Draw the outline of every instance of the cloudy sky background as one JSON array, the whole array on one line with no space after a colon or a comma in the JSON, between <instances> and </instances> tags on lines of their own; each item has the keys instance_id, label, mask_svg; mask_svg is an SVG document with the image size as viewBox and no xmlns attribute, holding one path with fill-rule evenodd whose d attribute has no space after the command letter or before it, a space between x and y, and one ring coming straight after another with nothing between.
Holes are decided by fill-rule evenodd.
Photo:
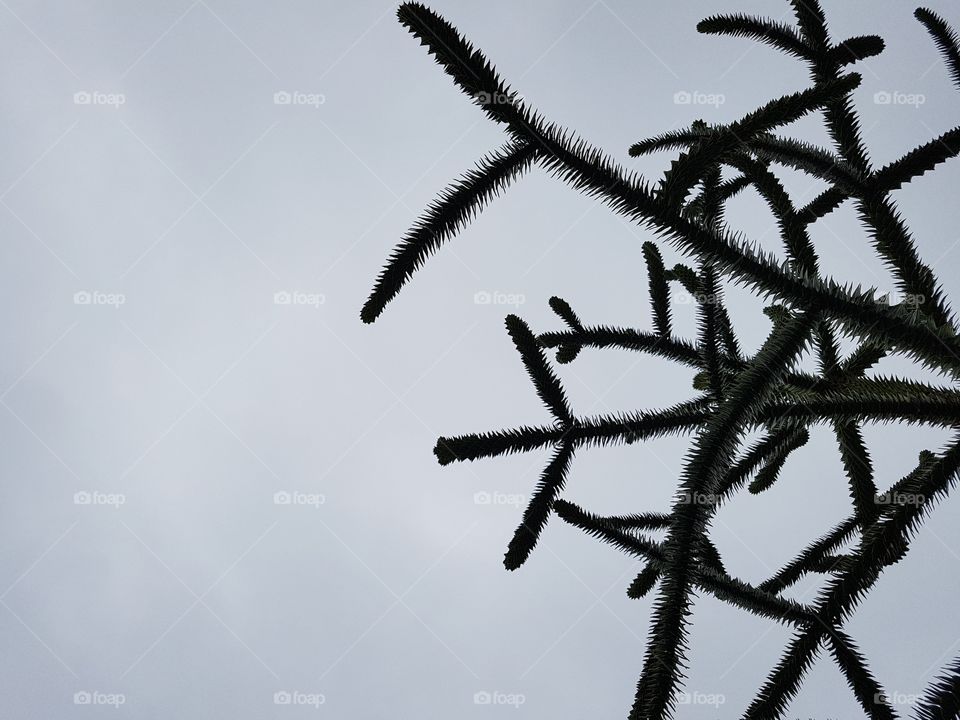
<instances>
[{"instance_id":1,"label":"cloudy sky background","mask_svg":"<svg viewBox=\"0 0 960 720\"><path fill-rule=\"evenodd\" d=\"M526 567L511 575L500 559L547 453L440 468L430 452L437 436L547 421L502 326L503 315L519 311L538 331L560 326L545 304L552 293L567 298L585 321L651 327L640 245L649 236L535 169L433 260L373 327L360 324L358 311L388 250L436 192L503 139L394 20L395 2L173 0L162 3L0 1L0 105L0 324L6 341L0 359L0 624L4 716L13 718L128 717L624 717L641 667L651 602L624 596L638 564L554 521ZM656 179L667 158L628 161L631 142L696 120L727 121L808 82L805 68L764 45L696 34L695 22L713 11L742 11L791 20L786 2L749 0L668 4L648 1L437 0L432 4L487 53L509 81L544 113ZM847 626L902 711L960 647L960 533L950 501L928 522L907 559L887 573ZM857 99L874 162L885 163L955 125L960 103L934 47L905 2L825 1L835 39L871 32L886 37L888 50L865 64ZM718 515L713 534L732 573L758 582L850 512L841 466L827 430L820 427L765 496L740 498ZM689 688L702 702L684 709L687 718L733 717L743 711L790 636L788 631L704 597L695 606ZM602 513L667 509L688 440L674 439L578 454L566 496ZM690 371L631 354L586 352L562 373L576 411L586 414L662 406L691 396ZM956 163L896 194L922 251L953 298L960 297ZM824 269L838 279L892 287L848 205L813 230ZM868 428L879 484L886 487L914 466L918 449L941 447L947 433L926 429ZM838 670L821 657L789 714L794 717L862 717ZM731 204L730 225L778 251L774 224L754 194ZM757 348L769 327L758 301L731 289L734 317L747 348ZM783 173L797 203L813 198L820 185ZM798 122L795 134L823 142L820 122ZM714 104L678 104L677 92L714 96ZM676 327L693 335L692 308L679 307ZM960 12L946 0L930 6L960 25ZM477 293L516 300L518 306L476 302ZM793 595L811 600L819 584L799 583ZM276 104L275 93L299 93L294 104ZM910 372L904 362L888 361L882 372ZM895 94L905 102L877 103L877 93ZM293 493L293 504L276 504L275 493Z\"/></svg>"}]
</instances>

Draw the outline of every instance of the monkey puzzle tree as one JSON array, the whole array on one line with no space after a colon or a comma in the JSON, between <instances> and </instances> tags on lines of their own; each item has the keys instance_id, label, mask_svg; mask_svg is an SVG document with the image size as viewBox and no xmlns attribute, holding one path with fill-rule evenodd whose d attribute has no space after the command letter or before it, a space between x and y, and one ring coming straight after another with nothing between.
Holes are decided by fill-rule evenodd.
<instances>
[{"instance_id":1,"label":"monkey puzzle tree","mask_svg":"<svg viewBox=\"0 0 960 720\"><path fill-rule=\"evenodd\" d=\"M553 418L553 423L439 439L434 451L441 464L550 447L554 450L506 552L504 565L513 571L527 560L551 514L640 559L644 566L626 592L633 598L657 591L643 668L629 718L651 720L672 717L684 676L692 598L704 591L739 608L795 629L791 642L742 717L759 720L782 717L819 652L828 651L869 718L896 718L896 712L843 625L886 568L902 559L930 510L953 489L960 466L960 434L946 448L921 451L916 468L881 494L861 430L863 422L923 423L952 428L960 427L960 343L956 323L931 269L922 260L890 193L960 152L960 126L878 169L871 165L851 96L861 79L845 67L883 51L883 39L869 35L832 42L818 0L790 0L797 26L743 15L716 15L699 23L701 33L742 36L771 45L809 65L810 89L781 97L728 124L693 123L689 128L640 141L629 149L632 156L671 149L680 153L653 187L571 133L551 123L517 97L490 62L446 21L419 3L402 4L397 15L457 85L509 135L506 144L483 158L436 199L393 251L361 313L364 322L373 322L422 264L513 180L535 165L662 238L694 263L667 268L655 243L643 244L655 331L586 324L566 301L553 296L549 304L567 328L535 335L521 318L510 315L505 324L537 393ZM772 486L792 452L806 443L814 424L828 424L836 438L852 508L851 515L759 585L730 576L710 536L711 519L742 488L757 494ZM560 497L577 448L634 442L667 434L694 435L670 512L598 516ZM654 354L696 369L694 398L673 407L596 418L575 416L545 351L552 348L563 365L588 348L618 348ZM823 274L809 231L811 223L852 202L876 252L895 278L901 301ZM725 203L749 186L757 190L776 220L787 261L781 262L730 232L724 221ZM772 328L756 355L744 354L725 304L721 281L747 286L766 301ZM957 717L960 710L960 658L949 665L914 710L918 720ZM927 9L915 11L942 53L953 83L960 89L960 41L943 19ZM866 374L887 355L902 355L948 378L943 385ZM697 301L698 335L694 341L676 336L671 323L671 288L677 285ZM822 112L833 147L821 147L777 134L777 130L808 114ZM799 170L828 184L809 204L797 207L775 172L776 166ZM801 603L783 593L810 572L826 574L828 580L813 603ZM818 358L817 373L798 370L798 359L809 350ZM840 335L857 339L853 353L841 358ZM666 530L665 540L652 540L650 530ZM756 443L746 438L752 430L763 431Z\"/></svg>"}]
</instances>

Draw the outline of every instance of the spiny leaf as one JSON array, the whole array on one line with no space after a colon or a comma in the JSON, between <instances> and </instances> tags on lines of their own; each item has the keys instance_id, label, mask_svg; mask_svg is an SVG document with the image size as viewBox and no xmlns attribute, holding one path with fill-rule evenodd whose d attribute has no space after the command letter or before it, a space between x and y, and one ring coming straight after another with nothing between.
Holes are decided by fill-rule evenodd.
<instances>
[{"instance_id":1,"label":"spiny leaf","mask_svg":"<svg viewBox=\"0 0 960 720\"><path fill-rule=\"evenodd\" d=\"M700 556L703 564L721 574L726 574L726 570L720 552L709 536L703 535L700 539Z\"/></svg>"},{"instance_id":2,"label":"spiny leaf","mask_svg":"<svg viewBox=\"0 0 960 720\"><path fill-rule=\"evenodd\" d=\"M525 322L517 316L511 314L506 317L506 326L540 398L556 419L566 424L572 423L573 415L561 384L549 366L540 344Z\"/></svg>"},{"instance_id":3,"label":"spiny leaf","mask_svg":"<svg viewBox=\"0 0 960 720\"><path fill-rule=\"evenodd\" d=\"M864 710L872 720L895 720L896 716L884 692L868 668L865 660L851 638L835 627L829 634L829 647L834 660L843 672L848 684Z\"/></svg>"},{"instance_id":4,"label":"spiny leaf","mask_svg":"<svg viewBox=\"0 0 960 720\"><path fill-rule=\"evenodd\" d=\"M699 277L696 272L688 266L681 264L676 264L671 270L667 271L665 275L666 279L678 281L690 295L695 296L699 294L701 290Z\"/></svg>"},{"instance_id":5,"label":"spiny leaf","mask_svg":"<svg viewBox=\"0 0 960 720\"><path fill-rule=\"evenodd\" d=\"M751 494L758 494L766 490L775 483L790 453L806 444L809 439L809 433L805 428L800 430L787 442L781 445L767 461L765 465L758 473L750 485L748 489Z\"/></svg>"},{"instance_id":6,"label":"spiny leaf","mask_svg":"<svg viewBox=\"0 0 960 720\"><path fill-rule=\"evenodd\" d=\"M698 299L698 321L700 332L698 347L706 373L709 379L711 395L718 401L723 401L723 383L719 355L719 341L717 331L717 317L716 304L718 300L718 292L716 275L715 271L711 265L706 265L702 268L700 285L702 289L701 295Z\"/></svg>"},{"instance_id":7,"label":"spiny leaf","mask_svg":"<svg viewBox=\"0 0 960 720\"><path fill-rule=\"evenodd\" d=\"M928 424L945 427L960 426L960 392L951 390L936 394L919 393L911 395L883 397L872 396L852 389L848 391L845 384L842 389L825 391L821 394L804 397L801 402L772 402L758 412L758 421L771 422L786 420L813 422L819 420L897 422L908 424Z\"/></svg>"},{"instance_id":8,"label":"spiny leaf","mask_svg":"<svg viewBox=\"0 0 960 720\"><path fill-rule=\"evenodd\" d=\"M808 44L816 50L825 50L829 40L825 15L818 0L789 0L792 7L803 37Z\"/></svg>"},{"instance_id":9,"label":"spiny leaf","mask_svg":"<svg viewBox=\"0 0 960 720\"><path fill-rule=\"evenodd\" d=\"M583 325L579 318L568 303L561 298L554 296L549 299L549 304L552 310L569 326L571 330L578 331L583 331Z\"/></svg>"},{"instance_id":10,"label":"spiny leaf","mask_svg":"<svg viewBox=\"0 0 960 720\"><path fill-rule=\"evenodd\" d=\"M579 318L567 302L556 296L552 296L549 301L550 306L559 317L567 323L571 330L577 333L583 332L584 328ZM582 346L576 345L559 345L556 357L558 364L567 364L573 361L578 355ZM538 337L538 341L542 343L542 339Z\"/></svg>"},{"instance_id":11,"label":"spiny leaf","mask_svg":"<svg viewBox=\"0 0 960 720\"><path fill-rule=\"evenodd\" d=\"M918 8L915 12L915 17L926 27L943 55L953 83L960 89L960 39L957 34L943 18L927 8Z\"/></svg>"},{"instance_id":12,"label":"spiny leaf","mask_svg":"<svg viewBox=\"0 0 960 720\"><path fill-rule=\"evenodd\" d=\"M553 509L562 520L586 533L636 557L647 560L656 567L663 567L663 553L659 543L654 542L605 522L603 518L586 511L574 503L558 498L554 503Z\"/></svg>"},{"instance_id":13,"label":"spiny leaf","mask_svg":"<svg viewBox=\"0 0 960 720\"><path fill-rule=\"evenodd\" d=\"M741 175L721 183L715 193L716 202L723 206L727 201L741 192L741 191L750 186L750 181L745 177ZM707 199L705 190L688 202L683 211L689 216L696 217L704 215Z\"/></svg>"},{"instance_id":14,"label":"spiny leaf","mask_svg":"<svg viewBox=\"0 0 960 720\"><path fill-rule=\"evenodd\" d=\"M829 188L821 193L809 203L797 211L797 215L805 222L809 224L823 217L837 209L850 196L835 186Z\"/></svg>"},{"instance_id":15,"label":"spiny leaf","mask_svg":"<svg viewBox=\"0 0 960 720\"><path fill-rule=\"evenodd\" d=\"M887 349L884 345L873 341L868 341L861 344L841 365L841 373L847 375L857 376L861 375L878 362L886 355Z\"/></svg>"},{"instance_id":16,"label":"spiny leaf","mask_svg":"<svg viewBox=\"0 0 960 720\"><path fill-rule=\"evenodd\" d=\"M885 48L885 44L882 38L874 35L868 35L849 38L831 49L828 56L831 63L842 66L879 55Z\"/></svg>"},{"instance_id":17,"label":"spiny leaf","mask_svg":"<svg viewBox=\"0 0 960 720\"><path fill-rule=\"evenodd\" d=\"M452 437L443 437L439 438L433 451L442 466L459 461L465 461L529 451L556 443L562 436L562 431L552 427L521 427L516 429Z\"/></svg>"},{"instance_id":18,"label":"spiny leaf","mask_svg":"<svg viewBox=\"0 0 960 720\"><path fill-rule=\"evenodd\" d=\"M557 348L556 359L559 364L569 364L578 356L582 346L567 345L563 345Z\"/></svg>"},{"instance_id":19,"label":"spiny leaf","mask_svg":"<svg viewBox=\"0 0 960 720\"><path fill-rule=\"evenodd\" d=\"M766 592L777 594L788 588L807 573L818 571L825 557L849 539L859 526L859 522L856 516L852 516L834 528L828 533L809 545L791 561L769 579L760 584L758 588Z\"/></svg>"},{"instance_id":20,"label":"spiny leaf","mask_svg":"<svg viewBox=\"0 0 960 720\"><path fill-rule=\"evenodd\" d=\"M816 254L805 223L798 215L791 199L780 180L767 168L766 164L744 157L731 161L751 182L769 206L777 221L789 259L800 272L811 275L818 274Z\"/></svg>"},{"instance_id":21,"label":"spiny leaf","mask_svg":"<svg viewBox=\"0 0 960 720\"><path fill-rule=\"evenodd\" d=\"M649 593L653 588L660 576L660 569L656 566L652 564L648 564L635 578L631 583L627 591L627 596L632 599L640 599Z\"/></svg>"},{"instance_id":22,"label":"spiny leaf","mask_svg":"<svg viewBox=\"0 0 960 720\"><path fill-rule=\"evenodd\" d=\"M809 567L810 571L828 574L833 573L843 572L853 567L854 559L851 555L824 555L823 557L811 563Z\"/></svg>"},{"instance_id":23,"label":"spiny leaf","mask_svg":"<svg viewBox=\"0 0 960 720\"><path fill-rule=\"evenodd\" d=\"M504 566L511 571L518 568L526 561L536 544L547 521L555 499L563 487L568 469L573 456L573 443L568 441L563 443L553 456L541 475L537 489L527 507L520 525L517 529L510 543L504 559Z\"/></svg>"},{"instance_id":24,"label":"spiny leaf","mask_svg":"<svg viewBox=\"0 0 960 720\"><path fill-rule=\"evenodd\" d=\"M817 349L819 353L818 360L821 374L825 379L832 378L837 375L839 363L839 350L835 334L832 328L828 322L823 322L817 329L816 338Z\"/></svg>"},{"instance_id":25,"label":"spiny leaf","mask_svg":"<svg viewBox=\"0 0 960 720\"><path fill-rule=\"evenodd\" d=\"M777 21L740 14L712 16L701 21L697 26L698 32L709 34L721 34L747 38L767 43L796 57L803 59L812 58L813 54L811 50L791 27Z\"/></svg>"},{"instance_id":26,"label":"spiny leaf","mask_svg":"<svg viewBox=\"0 0 960 720\"><path fill-rule=\"evenodd\" d=\"M440 246L463 228L485 204L495 197L513 180L529 168L536 155L535 148L528 142L520 141L510 143L482 159L475 168L467 172L445 190L428 208L425 214L416 222L390 256L361 312L361 319L366 323L372 323L411 277Z\"/></svg>"},{"instance_id":27,"label":"spiny leaf","mask_svg":"<svg viewBox=\"0 0 960 720\"><path fill-rule=\"evenodd\" d=\"M667 284L664 265L661 254L655 244L646 241L642 248L648 272L650 299L654 315L654 324L657 334L662 337L670 337L671 331L669 297L669 289Z\"/></svg>"},{"instance_id":28,"label":"spiny leaf","mask_svg":"<svg viewBox=\"0 0 960 720\"><path fill-rule=\"evenodd\" d=\"M960 126L923 145L916 148L878 171L874 174L873 181L877 187L887 191L899 189L905 184L931 170L941 163L956 156L960 151Z\"/></svg>"},{"instance_id":29,"label":"spiny leaf","mask_svg":"<svg viewBox=\"0 0 960 720\"><path fill-rule=\"evenodd\" d=\"M765 464L769 463L776 456L783 453L783 448L791 445L802 438L803 428L793 426L789 424L782 424L774 429L770 430L767 435L750 447L723 477L718 485L716 493L718 504L741 487L747 478Z\"/></svg>"},{"instance_id":30,"label":"spiny leaf","mask_svg":"<svg viewBox=\"0 0 960 720\"><path fill-rule=\"evenodd\" d=\"M686 130L674 131L640 141L631 146L628 152L630 156L635 157L659 151L677 149L685 149L701 140L710 137L715 131L709 128L698 129L691 128Z\"/></svg>"},{"instance_id":31,"label":"spiny leaf","mask_svg":"<svg viewBox=\"0 0 960 720\"><path fill-rule=\"evenodd\" d=\"M795 694L802 678L811 667L824 640L824 632L812 632L807 628L803 628L794 635L787 654L780 661L743 715L744 720L775 720L782 717Z\"/></svg>"},{"instance_id":32,"label":"spiny leaf","mask_svg":"<svg viewBox=\"0 0 960 720\"><path fill-rule=\"evenodd\" d=\"M882 191L869 187L858 202L858 212L862 220L868 227L873 246L887 265L894 271L899 290L906 295L918 299L916 307L937 326L952 327L953 323L950 311L946 306L935 276L930 267L921 260L907 226L897 208Z\"/></svg>"},{"instance_id":33,"label":"spiny leaf","mask_svg":"<svg viewBox=\"0 0 960 720\"><path fill-rule=\"evenodd\" d=\"M809 608L794 601L761 592L749 584L708 567L700 566L693 581L701 588L710 592L722 600L771 620L801 625L814 621ZM659 544L606 525L598 517L567 501L559 499L554 504L554 510L560 518L590 535L634 556L646 560L663 571L666 566L664 551Z\"/></svg>"},{"instance_id":34,"label":"spiny leaf","mask_svg":"<svg viewBox=\"0 0 960 720\"><path fill-rule=\"evenodd\" d=\"M790 320L794 315L789 308L781 304L777 303L768 306L763 309L763 313L776 325L782 324Z\"/></svg>"},{"instance_id":35,"label":"spiny leaf","mask_svg":"<svg viewBox=\"0 0 960 720\"><path fill-rule=\"evenodd\" d=\"M687 341L676 338L667 338L647 332L625 328L617 328L604 326L596 327L591 326L577 332L547 332L539 335L538 340L546 348L571 348L578 350L583 347L604 348L612 347L649 353L695 367L699 367L700 359L696 348Z\"/></svg>"},{"instance_id":36,"label":"spiny leaf","mask_svg":"<svg viewBox=\"0 0 960 720\"><path fill-rule=\"evenodd\" d=\"M631 529L642 530L661 530L669 527L671 523L671 519L670 515L662 513L640 513L640 514L621 516L611 516L599 517L598 521L608 526L625 530Z\"/></svg>"},{"instance_id":37,"label":"spiny leaf","mask_svg":"<svg viewBox=\"0 0 960 720\"><path fill-rule=\"evenodd\" d=\"M848 195L858 196L863 190L863 177L859 172L842 158L830 151L806 141L782 137L769 133L764 133L750 140L749 147L759 158L808 173L813 176L831 183Z\"/></svg>"},{"instance_id":38,"label":"spiny leaf","mask_svg":"<svg viewBox=\"0 0 960 720\"><path fill-rule=\"evenodd\" d=\"M914 710L914 720L954 720L960 716L960 658L956 658L928 687L923 696L919 701Z\"/></svg>"},{"instance_id":39,"label":"spiny leaf","mask_svg":"<svg viewBox=\"0 0 960 720\"><path fill-rule=\"evenodd\" d=\"M834 426L844 468L849 482L850 494L857 512L865 523L876 517L877 510L875 499L877 492L871 459L859 427L855 423L839 422Z\"/></svg>"},{"instance_id":40,"label":"spiny leaf","mask_svg":"<svg viewBox=\"0 0 960 720\"><path fill-rule=\"evenodd\" d=\"M471 461L483 458L529 451L555 444L567 438L579 445L605 445L613 443L627 443L673 433L690 432L704 422L708 416L706 398L701 398L656 411L612 415L581 419L566 428L525 426L508 430L439 438L433 452L442 466L457 461Z\"/></svg>"},{"instance_id":41,"label":"spiny leaf","mask_svg":"<svg viewBox=\"0 0 960 720\"><path fill-rule=\"evenodd\" d=\"M419 2L406 2L399 7L397 13L401 23L426 46L437 62L462 90L493 120L502 123L512 123L519 117L516 95L502 80L493 66L482 53L465 40L455 28L443 18Z\"/></svg>"}]
</instances>

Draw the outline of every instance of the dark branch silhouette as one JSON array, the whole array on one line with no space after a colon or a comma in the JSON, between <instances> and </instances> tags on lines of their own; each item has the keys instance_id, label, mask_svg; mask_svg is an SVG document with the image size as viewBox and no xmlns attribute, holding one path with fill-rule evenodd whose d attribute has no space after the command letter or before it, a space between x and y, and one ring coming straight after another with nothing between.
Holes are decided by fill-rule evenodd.
<instances>
[{"instance_id":1,"label":"dark branch silhouette","mask_svg":"<svg viewBox=\"0 0 960 720\"><path fill-rule=\"evenodd\" d=\"M851 96L861 77L845 68L884 51L882 38L862 35L833 44L818 0L790 0L796 25L738 14L713 16L699 23L701 33L737 36L765 43L808 65L811 87L776 99L730 123L712 126L703 122L634 143L629 155L668 151L679 153L658 183L645 182L572 133L553 124L517 97L488 59L445 20L418 2L401 5L398 17L452 79L510 139L442 193L392 253L360 315L372 323L426 259L519 176L536 166L660 237L691 260L668 269L655 242L643 243L654 331L588 324L560 297L548 301L566 329L533 333L522 319L510 315L505 323L537 394L552 417L550 424L440 438L434 450L441 464L553 447L554 451L505 554L505 566L512 571L528 560L551 514L637 559L642 566L626 591L633 599L656 592L649 639L630 719L658 720L673 717L685 672L692 598L699 589L746 611L793 627L795 635L742 717L762 720L782 717L817 656L826 650L869 718L888 720L897 714L844 624L884 571L904 557L928 513L953 489L960 466L960 435L946 449L921 451L916 468L881 494L861 428L863 422L921 423L960 429L960 341L953 316L931 268L924 263L890 194L960 153L960 127L942 134L880 169L872 168ZM729 575L709 533L713 515L741 490L759 494L773 485L815 424L828 424L835 435L853 510L849 518L806 547L768 580L753 585ZM670 511L601 517L561 497L579 447L628 443L679 432L694 436ZM582 352L606 347L649 353L696 369L693 398L673 407L597 417L577 416L544 350L555 349L558 364L573 363ZM903 300L893 304L873 288L857 287L823 273L808 228L850 200L879 257L892 273ZM781 262L726 228L725 203L748 187L755 188L775 218L787 261ZM723 281L749 288L765 301L772 327L759 352L749 357L743 353L722 296ZM960 662L954 661L927 691L916 712L917 720L959 717ZM943 19L923 7L915 12L944 58L950 79L960 89L960 40ZM949 379L942 385L865 374L890 353L906 356ZM773 170L778 166L799 170L829 184L812 202L798 208ZM671 294L676 285L696 299L698 338L677 337L672 325ZM775 133L813 111L823 113L832 147L822 147ZM811 572L827 576L816 602L806 605L784 597L783 593ZM796 362L808 350L819 360L817 373L799 372ZM855 336L860 344L847 358L840 357L838 336ZM766 434L747 446L746 432L759 429Z\"/></svg>"}]
</instances>

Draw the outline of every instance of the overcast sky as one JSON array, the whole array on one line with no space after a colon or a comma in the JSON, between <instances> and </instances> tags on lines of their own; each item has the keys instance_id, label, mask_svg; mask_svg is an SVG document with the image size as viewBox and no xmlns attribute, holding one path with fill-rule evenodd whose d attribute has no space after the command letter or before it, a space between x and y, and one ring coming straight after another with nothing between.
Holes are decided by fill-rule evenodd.
<instances>
[{"instance_id":1,"label":"overcast sky","mask_svg":"<svg viewBox=\"0 0 960 720\"><path fill-rule=\"evenodd\" d=\"M173 0L162 2L0 0L0 233L0 323L5 341L0 359L0 689L4 718L626 717L642 662L652 600L630 601L624 592L640 565L555 520L522 570L506 573L501 558L547 452L440 468L430 452L438 436L548 421L502 326L505 314L518 311L538 331L560 327L545 303L560 294L589 322L651 327L640 245L650 236L535 169L433 259L373 327L360 324L359 309L391 247L436 192L504 139L395 21L396 2ZM744 11L793 21L781 0L665 3L648 0L435 0L434 6L484 50L514 87L544 113L656 180L669 159L628 160L630 143L695 120L727 121L809 82L803 65L747 40L698 36L694 24L712 11ZM928 522L907 559L890 570L847 625L902 713L942 666L960 652L960 533L951 499ZM824 0L835 39L878 32L888 50L863 65L856 97L873 160L882 165L957 124L960 100L911 5L893 0ZM841 467L828 430L819 427L768 494L738 498L718 515L712 532L731 573L758 583L851 511ZM789 638L789 631L704 597L695 606L685 718L729 718L741 714ZM603 514L668 509L688 438L578 453L565 496ZM587 352L561 373L578 414L660 407L692 396L689 370L621 352ZM959 165L949 164L896 195L923 252L952 298L960 297ZM847 205L813 230L824 269L838 279L889 288L890 280ZM918 450L943 446L943 430L867 428L879 485L886 487L913 467ZM818 718L863 717L838 670L822 656L788 716ZM774 223L754 194L731 203L729 223L773 251L778 249ZM769 326L758 301L731 289L734 318L747 348L758 348ZM784 172L797 203L810 200L821 186ZM794 133L825 143L819 120L804 120ZM692 308L677 308L677 330L693 337ZM960 25L956 4L933 0L930 6ZM813 599L819 580L799 583L793 595ZM880 372L911 372L908 364L889 360Z\"/></svg>"}]
</instances>

